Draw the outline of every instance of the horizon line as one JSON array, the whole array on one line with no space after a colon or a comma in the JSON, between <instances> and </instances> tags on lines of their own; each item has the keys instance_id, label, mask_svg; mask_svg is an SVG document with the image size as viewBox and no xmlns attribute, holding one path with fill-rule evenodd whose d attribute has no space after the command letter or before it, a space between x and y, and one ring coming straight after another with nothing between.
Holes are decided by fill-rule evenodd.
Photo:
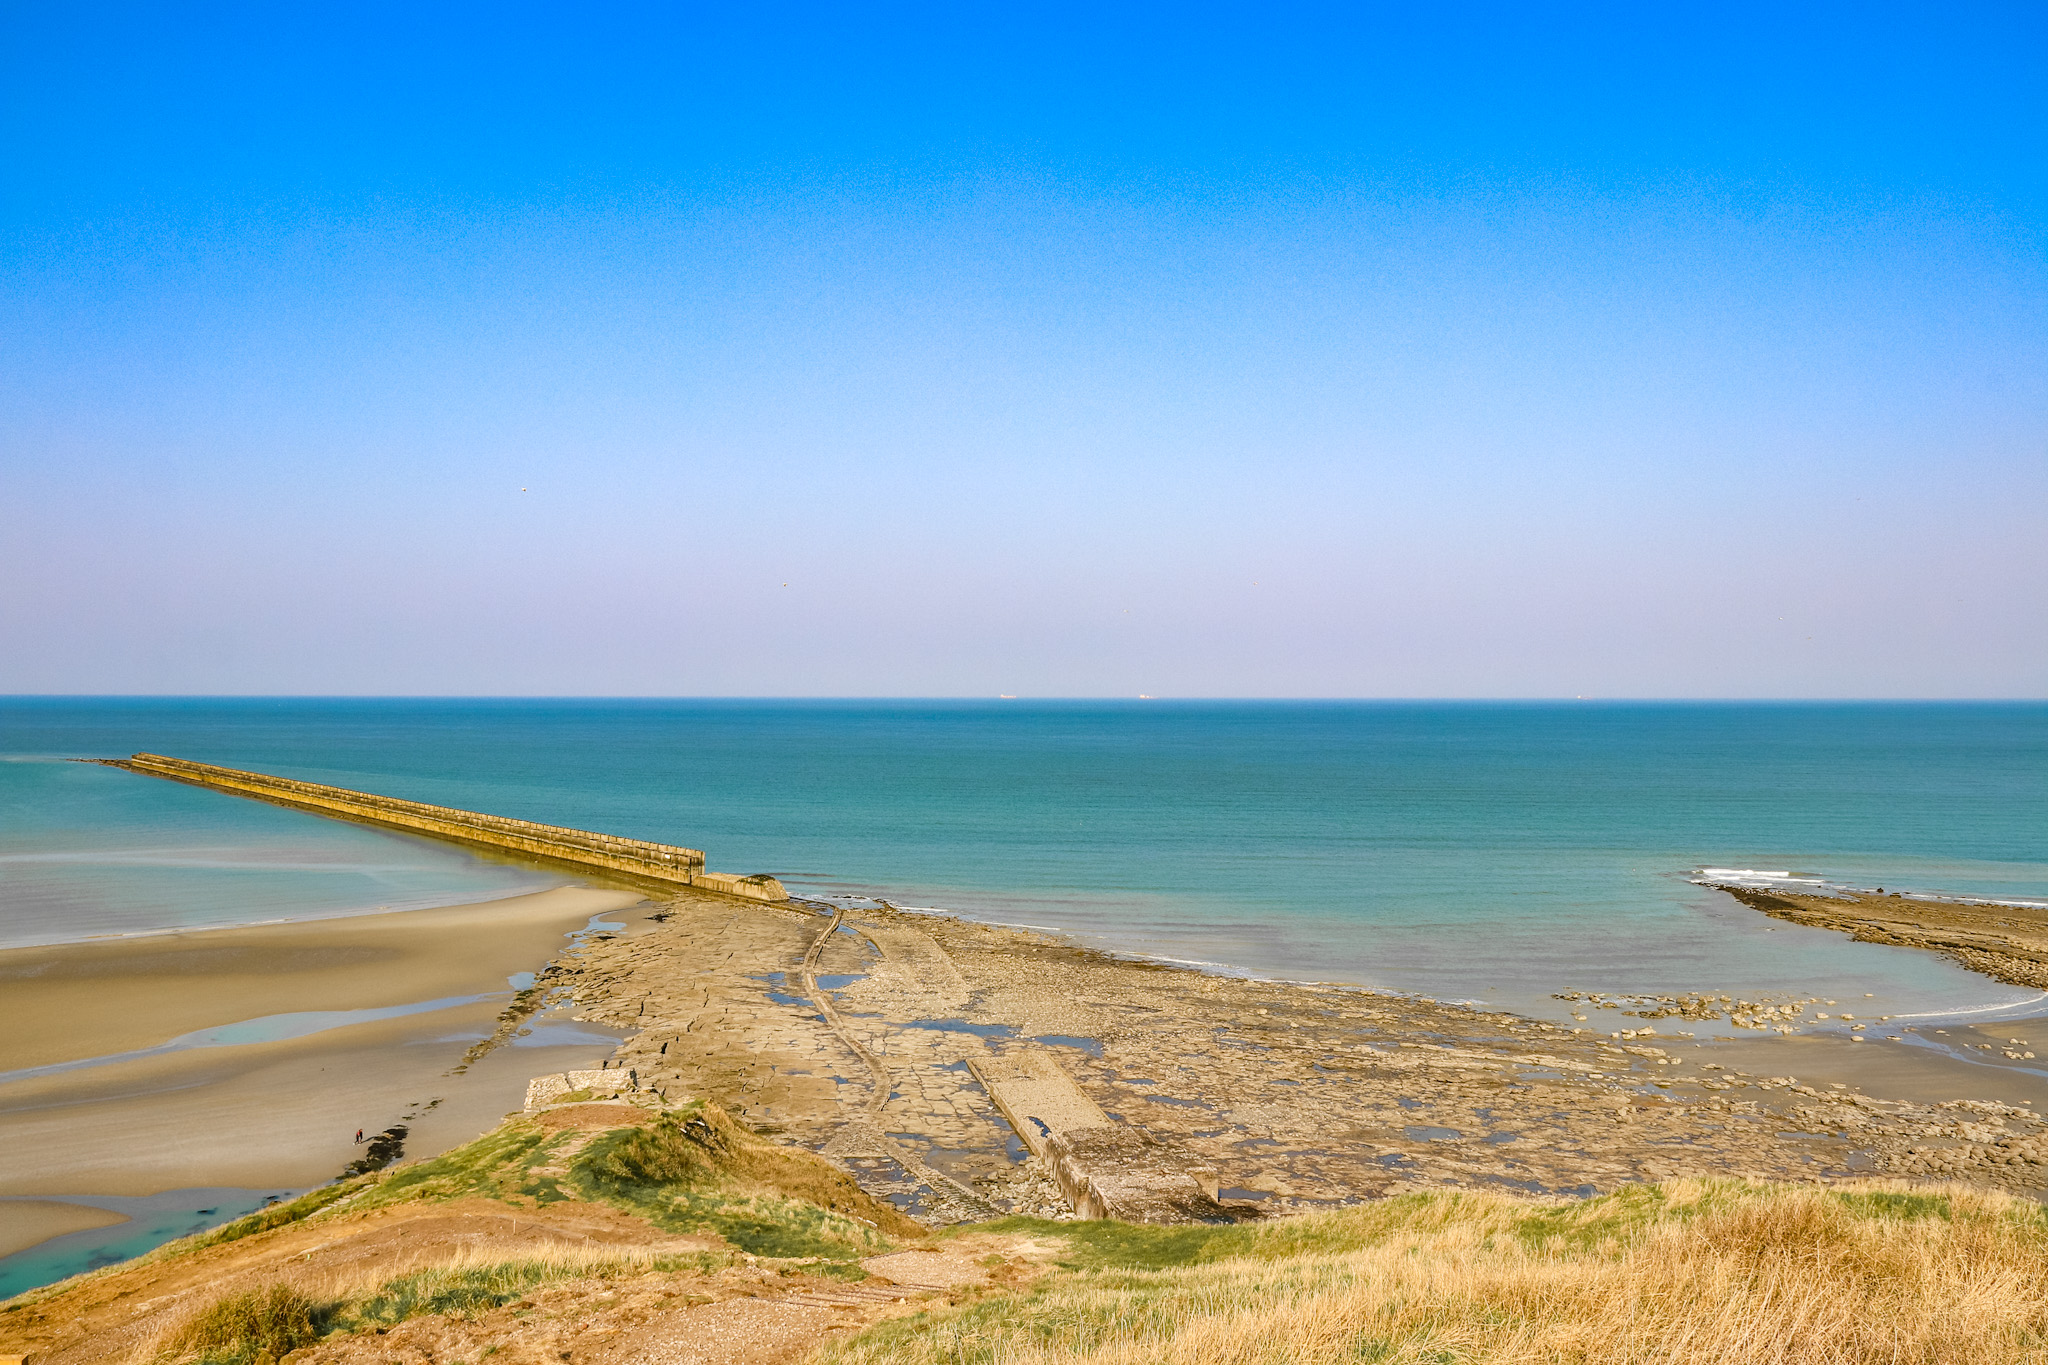
<instances>
[{"instance_id":1,"label":"horizon line","mask_svg":"<svg viewBox=\"0 0 2048 1365\"><path fill-rule=\"evenodd\" d=\"M1585 704L1666 705L2048 705L2048 697L1892 696L1665 696L1650 695L1394 696L1321 696L1072 694L1035 696L973 693L921 694L403 693L126 693L0 693L0 701L287 701L384 702L657 702L790 703L985 703L1058 704L1144 703L1418 705L1556 705Z\"/></svg>"}]
</instances>

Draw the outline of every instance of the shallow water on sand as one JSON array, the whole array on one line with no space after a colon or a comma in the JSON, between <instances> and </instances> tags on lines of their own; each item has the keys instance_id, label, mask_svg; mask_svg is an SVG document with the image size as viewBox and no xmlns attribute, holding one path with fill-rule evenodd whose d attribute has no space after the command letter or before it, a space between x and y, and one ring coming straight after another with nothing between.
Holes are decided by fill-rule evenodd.
<instances>
[{"instance_id":1,"label":"shallow water on sand","mask_svg":"<svg viewBox=\"0 0 2048 1365\"><path fill-rule=\"evenodd\" d=\"M478 1002L509 1000L509 993L447 997L394 1006L346 1010L308 1011L269 1015L185 1033L152 1047L0 1072L0 1084L203 1048L231 1047L253 1043L290 1040L355 1024L441 1011Z\"/></svg>"},{"instance_id":2,"label":"shallow water on sand","mask_svg":"<svg viewBox=\"0 0 2048 1365\"><path fill-rule=\"evenodd\" d=\"M124 1214L125 1221L60 1236L0 1260L0 1300L73 1275L132 1258L174 1239L205 1231L302 1192L295 1190L260 1190L226 1187L166 1191L148 1196L65 1195L62 1200ZM5 1217L7 1200L0 1198L0 1219Z\"/></svg>"},{"instance_id":3,"label":"shallow water on sand","mask_svg":"<svg viewBox=\"0 0 2048 1365\"><path fill-rule=\"evenodd\" d=\"M146 782L120 770L3 750L24 737L9 706L0 702L0 947L72 941L94 936L423 908L498 898L564 884L562 876L480 859L452 846L389 836L376 831L165 781Z\"/></svg>"},{"instance_id":4,"label":"shallow water on sand","mask_svg":"<svg viewBox=\"0 0 2048 1365\"><path fill-rule=\"evenodd\" d=\"M2038 704L1808 705L17 700L0 702L0 751L23 757L111 756L147 749L446 804L706 848L713 870L777 872L799 894L869 896L1079 933L1124 950L1292 977L1333 979L1539 1010L1558 989L1857 995L1885 1014L2022 1007L2038 994L2003 987L1931 957L1771 922L1686 879L1699 866L1782 869L1873 885L2048 898L2048 706ZM18 941L180 922L303 915L529 889L520 871L419 842L102 768L0 762L0 782L38 782L47 805L25 821L19 798L0 803L0 939ZM44 854L87 853L54 891ZM143 876L104 850L157 848Z\"/></svg>"}]
</instances>

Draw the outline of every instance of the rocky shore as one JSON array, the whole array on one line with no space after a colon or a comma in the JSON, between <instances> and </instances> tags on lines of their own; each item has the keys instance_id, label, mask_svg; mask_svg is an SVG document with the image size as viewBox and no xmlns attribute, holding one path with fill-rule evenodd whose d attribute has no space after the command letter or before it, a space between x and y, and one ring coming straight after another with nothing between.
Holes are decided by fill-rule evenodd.
<instances>
[{"instance_id":1,"label":"rocky shore","mask_svg":"<svg viewBox=\"0 0 2048 1365\"><path fill-rule=\"evenodd\" d=\"M2048 910L1971 901L1926 898L1879 890L1868 892L1839 889L1819 894L1721 884L1718 888L1758 912L1788 922L1847 933L1859 941L1939 951L1967 969L2009 984L2048 991Z\"/></svg>"},{"instance_id":2,"label":"rocky shore","mask_svg":"<svg viewBox=\"0 0 2048 1365\"><path fill-rule=\"evenodd\" d=\"M1023 1061L1069 1078L1098 1140L1108 1125L1140 1136L1161 1168L1185 1172L1230 1217L1301 1211L1433 1188L1504 1188L1533 1194L1602 1192L1632 1181L1723 1175L1822 1181L1879 1174L1959 1176L1987 1186L2029 1191L2048 1186L2047 1127L2004 1075L1975 1092L1889 1093L1846 1039L1772 1038L1745 1044L1690 1037L1659 1020L1704 1016L1709 1001L1611 1000L1646 1021L1626 1029L1560 1026L1501 1013L1337 986L1245 980L1117 957L1031 932L879 907L838 914L819 906L756 907L685 891L628 934L579 948L550 978L586 1019L636 1031L611 1062L649 1090L710 1098L758 1129L840 1160L867 1187L930 1223L1072 1207L1073 1190L1019 1132L985 1079ZM1772 1032L1816 1003L1714 999L1711 1012Z\"/></svg>"}]
</instances>

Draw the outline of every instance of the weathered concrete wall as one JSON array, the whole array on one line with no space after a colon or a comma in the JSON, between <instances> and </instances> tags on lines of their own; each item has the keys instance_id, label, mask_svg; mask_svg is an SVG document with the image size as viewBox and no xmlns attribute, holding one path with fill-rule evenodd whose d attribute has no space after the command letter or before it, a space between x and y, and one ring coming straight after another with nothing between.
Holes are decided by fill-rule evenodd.
<instances>
[{"instance_id":1,"label":"weathered concrete wall","mask_svg":"<svg viewBox=\"0 0 2048 1365\"><path fill-rule=\"evenodd\" d=\"M747 898L771 901L787 900L787 894L778 879L763 875L745 875L699 871L692 878L691 884L699 888Z\"/></svg>"},{"instance_id":2,"label":"weathered concrete wall","mask_svg":"<svg viewBox=\"0 0 2048 1365\"><path fill-rule=\"evenodd\" d=\"M323 814L517 852L560 862L628 873L633 876L689 885L755 900L782 901L788 896L775 878L705 873L705 855L698 850L459 810L151 754L138 754L116 764L133 771L250 796Z\"/></svg>"},{"instance_id":3,"label":"weathered concrete wall","mask_svg":"<svg viewBox=\"0 0 2048 1365\"><path fill-rule=\"evenodd\" d=\"M1228 1221L1233 1215L1218 1202L1214 1171L1188 1164L1181 1155L1140 1130L1111 1120L1049 1055L1038 1049L1019 1049L968 1062L968 1067L1029 1149L1043 1162L1077 1216L1158 1223Z\"/></svg>"},{"instance_id":4,"label":"weathered concrete wall","mask_svg":"<svg viewBox=\"0 0 2048 1365\"><path fill-rule=\"evenodd\" d=\"M537 1077L529 1081L524 1108L526 1112L533 1112L561 1102L561 1096L587 1090L593 1099L611 1099L635 1094L640 1089L637 1073L627 1068L611 1069L580 1070Z\"/></svg>"}]
</instances>

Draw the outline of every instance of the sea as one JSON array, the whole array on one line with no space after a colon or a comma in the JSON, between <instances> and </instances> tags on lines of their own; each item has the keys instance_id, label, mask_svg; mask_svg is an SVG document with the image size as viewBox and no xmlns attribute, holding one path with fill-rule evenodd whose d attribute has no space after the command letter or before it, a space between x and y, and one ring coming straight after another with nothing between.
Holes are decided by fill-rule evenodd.
<instances>
[{"instance_id":1,"label":"sea","mask_svg":"<svg viewBox=\"0 0 2048 1365\"><path fill-rule=\"evenodd\" d=\"M1256 976L1336 982L1564 1017L1560 991L1872 996L1871 1012L1931 1019L2048 1011L2039 992L2004 986L1925 954L1770 921L1697 882L1711 873L1969 896L2048 908L2048 703L1600 703L0 698L0 946L481 901L560 884L562 877L440 845L73 760L151 751L436 803L705 849L712 870L776 874L798 896L895 905L1053 930L1113 951Z\"/></svg>"}]
</instances>

